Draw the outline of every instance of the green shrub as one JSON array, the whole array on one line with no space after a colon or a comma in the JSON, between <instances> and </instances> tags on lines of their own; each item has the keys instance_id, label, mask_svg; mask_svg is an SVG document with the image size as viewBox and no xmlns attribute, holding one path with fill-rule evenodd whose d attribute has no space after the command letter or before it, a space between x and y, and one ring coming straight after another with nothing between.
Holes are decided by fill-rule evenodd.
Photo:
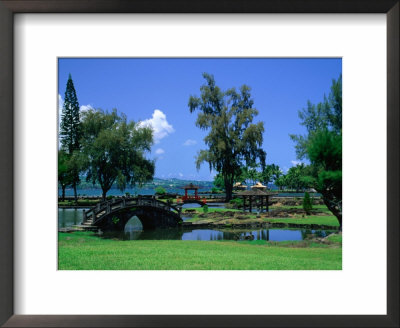
<instances>
[{"instance_id":1,"label":"green shrub","mask_svg":"<svg viewBox=\"0 0 400 328\"><path fill-rule=\"evenodd\" d=\"M211 192L212 194L216 194L221 192L222 191L218 188L214 187L212 187Z\"/></svg>"},{"instance_id":2,"label":"green shrub","mask_svg":"<svg viewBox=\"0 0 400 328\"><path fill-rule=\"evenodd\" d=\"M206 214L208 213L208 206L206 203L204 206L203 204L202 210L203 208L203 213Z\"/></svg>"},{"instance_id":3,"label":"green shrub","mask_svg":"<svg viewBox=\"0 0 400 328\"><path fill-rule=\"evenodd\" d=\"M303 208L307 215L310 215L310 211L312 210L312 202L310 196L308 192L305 192L305 194L303 200Z\"/></svg>"},{"instance_id":4,"label":"green shrub","mask_svg":"<svg viewBox=\"0 0 400 328\"><path fill-rule=\"evenodd\" d=\"M234 205L238 207L244 206L243 205L243 199L241 198L233 198L235 199L231 199L229 202L229 203Z\"/></svg>"},{"instance_id":5,"label":"green shrub","mask_svg":"<svg viewBox=\"0 0 400 328\"><path fill-rule=\"evenodd\" d=\"M166 194L166 190L162 187L160 186L155 189L155 193L158 195L164 195Z\"/></svg>"}]
</instances>

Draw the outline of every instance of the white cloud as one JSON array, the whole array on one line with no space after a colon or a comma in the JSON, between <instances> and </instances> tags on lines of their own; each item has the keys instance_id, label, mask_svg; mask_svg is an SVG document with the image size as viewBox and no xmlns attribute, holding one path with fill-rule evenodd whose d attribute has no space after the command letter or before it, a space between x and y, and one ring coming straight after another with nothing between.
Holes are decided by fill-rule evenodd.
<instances>
[{"instance_id":1,"label":"white cloud","mask_svg":"<svg viewBox=\"0 0 400 328\"><path fill-rule=\"evenodd\" d=\"M303 163L303 162L295 160L292 160L291 162L292 166L296 166Z\"/></svg>"},{"instance_id":2,"label":"white cloud","mask_svg":"<svg viewBox=\"0 0 400 328\"><path fill-rule=\"evenodd\" d=\"M157 150L156 148L155 154L160 155L166 152L162 149L160 148L158 148Z\"/></svg>"},{"instance_id":3,"label":"white cloud","mask_svg":"<svg viewBox=\"0 0 400 328\"><path fill-rule=\"evenodd\" d=\"M61 116L64 102L64 101L60 94L58 94L58 127L60 133ZM58 143L60 149L61 147L61 142L60 138L58 138Z\"/></svg>"},{"instance_id":4,"label":"white cloud","mask_svg":"<svg viewBox=\"0 0 400 328\"><path fill-rule=\"evenodd\" d=\"M186 140L183 144L185 146L191 146L197 144L197 141L192 139L190 139Z\"/></svg>"},{"instance_id":5,"label":"white cloud","mask_svg":"<svg viewBox=\"0 0 400 328\"><path fill-rule=\"evenodd\" d=\"M64 101L60 94L58 94L58 106L59 112L61 112L63 107Z\"/></svg>"},{"instance_id":6,"label":"white cloud","mask_svg":"<svg viewBox=\"0 0 400 328\"><path fill-rule=\"evenodd\" d=\"M61 95L59 93L58 95L58 105L59 117L59 121L61 121L61 114L63 109L64 101ZM87 105L81 105L80 107L80 111L82 112L95 108L91 105L89 104Z\"/></svg>"},{"instance_id":7,"label":"white cloud","mask_svg":"<svg viewBox=\"0 0 400 328\"><path fill-rule=\"evenodd\" d=\"M166 118L166 116L161 110L157 109L153 112L152 118L139 122L139 126L143 127L144 126L151 127L153 130L153 134L155 143L159 143L161 139L165 137L169 134L174 132L175 131L173 127L168 122Z\"/></svg>"},{"instance_id":8,"label":"white cloud","mask_svg":"<svg viewBox=\"0 0 400 328\"><path fill-rule=\"evenodd\" d=\"M93 109L94 109L92 105L88 104L89 105L81 105L80 107L80 111L83 112Z\"/></svg>"},{"instance_id":9,"label":"white cloud","mask_svg":"<svg viewBox=\"0 0 400 328\"><path fill-rule=\"evenodd\" d=\"M179 177L183 177L183 174L181 173L179 173Z\"/></svg>"},{"instance_id":10,"label":"white cloud","mask_svg":"<svg viewBox=\"0 0 400 328\"><path fill-rule=\"evenodd\" d=\"M59 125L61 121L61 116L64 103L64 101L60 94L58 94L58 115Z\"/></svg>"}]
</instances>

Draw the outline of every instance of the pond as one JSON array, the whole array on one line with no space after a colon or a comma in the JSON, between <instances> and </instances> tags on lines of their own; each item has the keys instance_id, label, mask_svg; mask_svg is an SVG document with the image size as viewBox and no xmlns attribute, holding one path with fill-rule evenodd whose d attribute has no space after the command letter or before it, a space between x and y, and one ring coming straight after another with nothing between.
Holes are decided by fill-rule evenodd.
<instances>
[{"instance_id":1,"label":"pond","mask_svg":"<svg viewBox=\"0 0 400 328\"><path fill-rule=\"evenodd\" d=\"M149 231L143 231L141 222L138 218L134 216L127 223L123 232L108 232L101 235L105 238L114 238L122 240L198 240L205 241L228 240L255 240L278 241L295 241L304 240L308 235L313 234L319 237L324 237L335 231L327 230L286 229L267 229L263 228L259 229L203 229L182 228L160 229ZM58 227L62 228L81 224L83 209L59 209L58 214Z\"/></svg>"},{"instance_id":2,"label":"pond","mask_svg":"<svg viewBox=\"0 0 400 328\"><path fill-rule=\"evenodd\" d=\"M230 229L190 229L186 228L170 229L160 229L152 231L130 230L126 228L124 232L114 233L109 232L102 235L105 238L114 238L122 240L187 240L210 241L233 240L254 240L277 241L299 241L304 240L307 236L312 234L319 237L325 237L335 231L323 230L287 229Z\"/></svg>"},{"instance_id":3,"label":"pond","mask_svg":"<svg viewBox=\"0 0 400 328\"><path fill-rule=\"evenodd\" d=\"M75 209L69 209L71 208L65 209L59 208L58 211L58 228L62 228L69 227L75 225L79 225L82 223L83 217L83 208ZM89 209L84 209L87 210Z\"/></svg>"}]
</instances>

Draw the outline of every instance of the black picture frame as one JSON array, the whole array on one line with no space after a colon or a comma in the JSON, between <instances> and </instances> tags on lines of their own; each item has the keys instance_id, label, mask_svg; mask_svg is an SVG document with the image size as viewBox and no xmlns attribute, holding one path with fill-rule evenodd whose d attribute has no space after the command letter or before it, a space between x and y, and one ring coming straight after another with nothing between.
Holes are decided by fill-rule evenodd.
<instances>
[{"instance_id":1,"label":"black picture frame","mask_svg":"<svg viewBox=\"0 0 400 328\"><path fill-rule=\"evenodd\" d=\"M2 152L0 160L0 323L5 327L162 327L166 326L187 327L223 327L399 327L399 198L399 151L400 147L399 120L399 0L242 0L206 0L198 1L176 0L37 0L0 0L0 148ZM89 315L14 315L13 280L13 209L18 199L18 195L14 195L13 180L14 172L13 147L13 18L15 13L385 13L387 17L387 315L314 315L296 315L286 316L272 315L238 316L216 315L211 316L165 315L134 316L124 315L111 316Z\"/></svg>"}]
</instances>

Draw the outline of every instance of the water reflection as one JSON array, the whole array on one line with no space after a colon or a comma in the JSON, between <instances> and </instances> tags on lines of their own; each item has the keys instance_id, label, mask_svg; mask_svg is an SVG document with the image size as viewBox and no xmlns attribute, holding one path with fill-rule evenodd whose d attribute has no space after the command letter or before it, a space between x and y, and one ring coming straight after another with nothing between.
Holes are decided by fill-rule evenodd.
<instances>
[{"instance_id":1,"label":"water reflection","mask_svg":"<svg viewBox=\"0 0 400 328\"><path fill-rule=\"evenodd\" d=\"M71 208L65 209L59 208L58 211L58 227L61 228L70 227L74 225L78 225L82 223L83 215L83 210L85 209L69 209Z\"/></svg>"},{"instance_id":2,"label":"water reflection","mask_svg":"<svg viewBox=\"0 0 400 328\"><path fill-rule=\"evenodd\" d=\"M200 208L201 206L200 204L196 203L186 203L182 205L182 207L183 209L188 208ZM207 203L207 206L210 207L215 207L224 209L226 204L224 203L215 203L209 202L211 203Z\"/></svg>"},{"instance_id":3,"label":"water reflection","mask_svg":"<svg viewBox=\"0 0 400 328\"><path fill-rule=\"evenodd\" d=\"M192 231L184 232L181 240L259 240L274 241L297 240L303 240L305 235L301 230L277 229L270 229L248 230L221 230L197 229ZM320 234L326 234L325 231Z\"/></svg>"},{"instance_id":4,"label":"water reflection","mask_svg":"<svg viewBox=\"0 0 400 328\"><path fill-rule=\"evenodd\" d=\"M266 229L250 230L242 229L230 230L226 229L222 230L208 229L194 229L190 230L181 228L173 228L169 229L159 229L146 231L131 229L127 229L123 232L106 232L102 234L102 238L111 238L125 240L191 240L208 241L231 240L255 240L278 241L297 241L306 239L310 236L324 237L335 231L323 230L303 230L281 229Z\"/></svg>"}]
</instances>

